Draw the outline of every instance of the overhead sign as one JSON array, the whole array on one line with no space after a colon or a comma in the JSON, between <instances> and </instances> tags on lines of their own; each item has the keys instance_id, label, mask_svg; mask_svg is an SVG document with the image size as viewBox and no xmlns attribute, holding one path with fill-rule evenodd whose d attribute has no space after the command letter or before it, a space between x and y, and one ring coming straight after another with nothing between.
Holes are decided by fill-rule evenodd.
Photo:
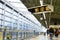
<instances>
[{"instance_id":1,"label":"overhead sign","mask_svg":"<svg viewBox=\"0 0 60 40\"><path fill-rule=\"evenodd\" d=\"M48 11L52 12L53 12L53 6L51 5L43 5L45 6L40 6L28 8L28 12L29 11L32 13L44 12L47 12L45 11L50 12Z\"/></svg>"}]
</instances>

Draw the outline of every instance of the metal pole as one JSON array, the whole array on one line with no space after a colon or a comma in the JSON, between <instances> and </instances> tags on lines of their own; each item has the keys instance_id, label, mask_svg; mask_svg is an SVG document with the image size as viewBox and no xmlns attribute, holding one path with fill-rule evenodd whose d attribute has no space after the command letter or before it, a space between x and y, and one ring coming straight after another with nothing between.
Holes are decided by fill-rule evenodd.
<instances>
[{"instance_id":1,"label":"metal pole","mask_svg":"<svg viewBox=\"0 0 60 40\"><path fill-rule=\"evenodd\" d=\"M3 40L7 39L6 38L6 29L4 29L3 34Z\"/></svg>"},{"instance_id":2,"label":"metal pole","mask_svg":"<svg viewBox=\"0 0 60 40\"><path fill-rule=\"evenodd\" d=\"M49 27L50 25L50 21L51 17L50 19L51 14L50 12L49 17Z\"/></svg>"},{"instance_id":3,"label":"metal pole","mask_svg":"<svg viewBox=\"0 0 60 40\"><path fill-rule=\"evenodd\" d=\"M45 13L43 13L43 16L45 20L46 18ZM48 27L46 19L45 21L46 27Z\"/></svg>"},{"instance_id":4,"label":"metal pole","mask_svg":"<svg viewBox=\"0 0 60 40\"><path fill-rule=\"evenodd\" d=\"M40 0L40 3L42 7L43 5L43 0Z\"/></svg>"},{"instance_id":5,"label":"metal pole","mask_svg":"<svg viewBox=\"0 0 60 40\"><path fill-rule=\"evenodd\" d=\"M50 25L50 21L51 17L50 16L51 16L51 12L50 11L49 17L49 27ZM50 5L51 4L52 6L52 0L51 1Z\"/></svg>"},{"instance_id":6,"label":"metal pole","mask_svg":"<svg viewBox=\"0 0 60 40\"><path fill-rule=\"evenodd\" d=\"M40 0L40 3L42 7L43 5L43 0ZM45 20L46 18L45 13L43 13L43 16ZM48 26L47 25L47 21L45 21L46 25L47 28Z\"/></svg>"},{"instance_id":7,"label":"metal pole","mask_svg":"<svg viewBox=\"0 0 60 40\"><path fill-rule=\"evenodd\" d=\"M16 40L18 40L18 32L16 32Z\"/></svg>"},{"instance_id":8,"label":"metal pole","mask_svg":"<svg viewBox=\"0 0 60 40\"><path fill-rule=\"evenodd\" d=\"M51 6L52 4L52 0L51 1Z\"/></svg>"}]
</instances>

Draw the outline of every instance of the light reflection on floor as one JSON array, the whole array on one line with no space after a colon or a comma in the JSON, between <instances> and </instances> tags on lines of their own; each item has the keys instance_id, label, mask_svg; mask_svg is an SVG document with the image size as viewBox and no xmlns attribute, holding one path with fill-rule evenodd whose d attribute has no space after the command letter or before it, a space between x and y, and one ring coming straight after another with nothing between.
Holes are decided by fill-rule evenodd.
<instances>
[{"instance_id":1,"label":"light reflection on floor","mask_svg":"<svg viewBox=\"0 0 60 40\"><path fill-rule=\"evenodd\" d=\"M35 37L29 40L50 40L50 38L48 36L40 35L37 37ZM53 40L60 40L60 34L58 38L54 37L53 36Z\"/></svg>"}]
</instances>

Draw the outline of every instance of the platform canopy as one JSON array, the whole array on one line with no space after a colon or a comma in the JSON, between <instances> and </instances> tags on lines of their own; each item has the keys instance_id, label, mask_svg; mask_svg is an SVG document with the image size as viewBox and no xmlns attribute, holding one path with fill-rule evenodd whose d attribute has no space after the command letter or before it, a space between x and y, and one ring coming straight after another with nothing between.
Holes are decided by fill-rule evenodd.
<instances>
[{"instance_id":1,"label":"platform canopy","mask_svg":"<svg viewBox=\"0 0 60 40\"><path fill-rule=\"evenodd\" d=\"M32 12L29 12L26 6L19 0L4 0L8 2L6 3L9 3L14 9L15 7L15 11L16 10L22 14L29 19L33 21L31 22L33 22L39 26L34 27L37 28L39 31L41 28L41 23L37 20L35 16L30 13Z\"/></svg>"},{"instance_id":2,"label":"platform canopy","mask_svg":"<svg viewBox=\"0 0 60 40\"><path fill-rule=\"evenodd\" d=\"M60 0L43 0L43 4L45 5L46 4L52 4L54 7L54 12L50 13L52 14L48 13L44 15L46 15L46 19L42 20L42 22L40 19L41 15L37 14L36 16L34 13L34 15L38 20L39 21L45 26L46 26L44 22L46 20L49 27L49 25L60 25ZM38 6L42 6L40 4L40 0L21 0L27 8Z\"/></svg>"}]
</instances>

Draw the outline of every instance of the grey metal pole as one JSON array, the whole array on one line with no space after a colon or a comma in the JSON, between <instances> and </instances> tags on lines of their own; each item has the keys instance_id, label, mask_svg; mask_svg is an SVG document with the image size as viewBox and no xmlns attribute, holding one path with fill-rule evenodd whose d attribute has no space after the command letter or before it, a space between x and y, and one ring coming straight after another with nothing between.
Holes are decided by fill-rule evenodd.
<instances>
[{"instance_id":1,"label":"grey metal pole","mask_svg":"<svg viewBox=\"0 0 60 40\"><path fill-rule=\"evenodd\" d=\"M3 40L5 40L6 36L6 29L4 29L3 34Z\"/></svg>"},{"instance_id":2,"label":"grey metal pole","mask_svg":"<svg viewBox=\"0 0 60 40\"><path fill-rule=\"evenodd\" d=\"M52 0L51 1L51 6L52 4Z\"/></svg>"},{"instance_id":3,"label":"grey metal pole","mask_svg":"<svg viewBox=\"0 0 60 40\"><path fill-rule=\"evenodd\" d=\"M51 16L50 18L51 14L50 12L49 17L49 25L50 27L50 22Z\"/></svg>"},{"instance_id":4,"label":"grey metal pole","mask_svg":"<svg viewBox=\"0 0 60 40\"><path fill-rule=\"evenodd\" d=\"M49 17L49 27L50 25L50 21L51 17L50 16L51 16L51 12L50 11ZM50 5L51 4L52 6L52 0L51 1Z\"/></svg>"},{"instance_id":5,"label":"grey metal pole","mask_svg":"<svg viewBox=\"0 0 60 40\"><path fill-rule=\"evenodd\" d=\"M18 40L18 32L16 32L16 40Z\"/></svg>"}]
</instances>

